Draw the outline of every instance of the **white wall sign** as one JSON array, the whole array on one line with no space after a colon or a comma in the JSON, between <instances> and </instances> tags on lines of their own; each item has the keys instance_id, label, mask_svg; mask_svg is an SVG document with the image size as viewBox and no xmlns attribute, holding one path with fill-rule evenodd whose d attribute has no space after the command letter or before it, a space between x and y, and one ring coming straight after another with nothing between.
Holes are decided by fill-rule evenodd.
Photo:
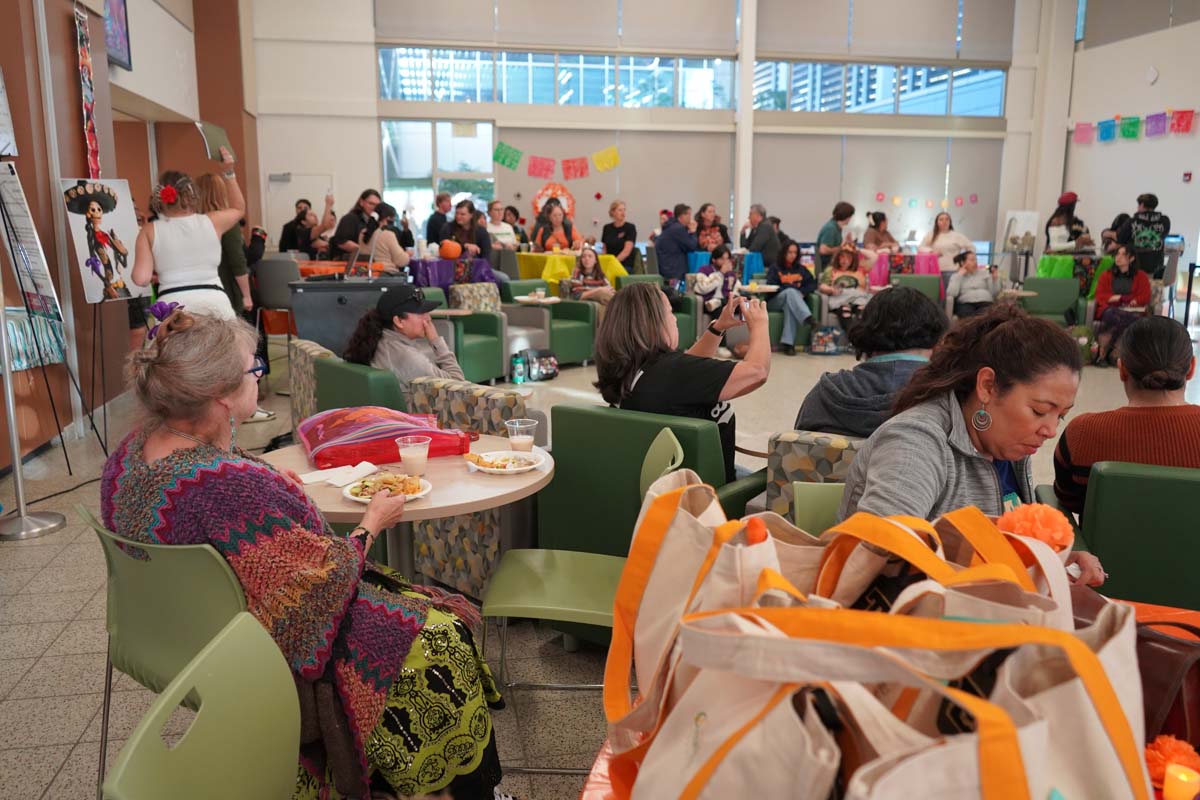
<instances>
[{"instance_id":1,"label":"white wall sign","mask_svg":"<svg viewBox=\"0 0 1200 800\"><path fill-rule=\"evenodd\" d=\"M2 71L0 71L0 157L18 155L15 137L14 125L12 119Z\"/></svg>"},{"instance_id":2,"label":"white wall sign","mask_svg":"<svg viewBox=\"0 0 1200 800\"><path fill-rule=\"evenodd\" d=\"M0 227L0 237L15 272L25 300L32 312L56 320L62 320L62 311L47 266L43 250L14 164L6 162L0 165Z\"/></svg>"}]
</instances>

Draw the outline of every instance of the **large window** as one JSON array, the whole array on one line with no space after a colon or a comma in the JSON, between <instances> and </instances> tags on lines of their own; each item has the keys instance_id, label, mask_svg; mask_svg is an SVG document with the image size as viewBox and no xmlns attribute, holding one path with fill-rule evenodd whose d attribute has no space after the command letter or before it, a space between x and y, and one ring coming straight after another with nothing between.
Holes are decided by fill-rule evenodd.
<instances>
[{"instance_id":1,"label":"large window","mask_svg":"<svg viewBox=\"0 0 1200 800\"><path fill-rule=\"evenodd\" d=\"M491 102L494 96L493 85L493 55L488 51L432 50L432 99L441 102Z\"/></svg>"},{"instance_id":2,"label":"large window","mask_svg":"<svg viewBox=\"0 0 1200 800\"><path fill-rule=\"evenodd\" d=\"M430 51L426 49L401 47L379 49L380 90L382 98L388 100L421 101L429 100L431 95L430 80Z\"/></svg>"},{"instance_id":3,"label":"large window","mask_svg":"<svg viewBox=\"0 0 1200 800\"><path fill-rule=\"evenodd\" d=\"M999 117L1004 113L1005 70L997 69L956 68L947 66L920 66L884 64L841 64L833 63L764 61L754 64L754 109L828 112Z\"/></svg>"},{"instance_id":4,"label":"large window","mask_svg":"<svg viewBox=\"0 0 1200 800\"><path fill-rule=\"evenodd\" d=\"M729 109L733 107L732 99L734 94L735 78L734 62L728 59L716 58L691 59L685 58L680 60L679 81L679 105L685 108L702 109Z\"/></svg>"},{"instance_id":5,"label":"large window","mask_svg":"<svg viewBox=\"0 0 1200 800\"><path fill-rule=\"evenodd\" d=\"M417 120L383 120L381 124L384 181L383 199L408 216L415 236L423 236L425 223L432 211L435 192L448 191L455 203L463 199L470 199L483 206L495 196L492 159L494 132L491 122L461 122Z\"/></svg>"},{"instance_id":6,"label":"large window","mask_svg":"<svg viewBox=\"0 0 1200 800\"><path fill-rule=\"evenodd\" d=\"M557 104L565 105L611 106L615 104L616 86L616 60L615 56L599 55L558 54L557 91Z\"/></svg>"},{"instance_id":7,"label":"large window","mask_svg":"<svg viewBox=\"0 0 1200 800\"><path fill-rule=\"evenodd\" d=\"M538 104L553 104L555 100L555 54L502 52L497 54L497 68L499 75L500 90L498 100L507 103Z\"/></svg>"},{"instance_id":8,"label":"large window","mask_svg":"<svg viewBox=\"0 0 1200 800\"><path fill-rule=\"evenodd\" d=\"M634 56L625 56L620 59L620 83L621 105L628 108L653 107L674 107L675 59L669 58Z\"/></svg>"}]
</instances>

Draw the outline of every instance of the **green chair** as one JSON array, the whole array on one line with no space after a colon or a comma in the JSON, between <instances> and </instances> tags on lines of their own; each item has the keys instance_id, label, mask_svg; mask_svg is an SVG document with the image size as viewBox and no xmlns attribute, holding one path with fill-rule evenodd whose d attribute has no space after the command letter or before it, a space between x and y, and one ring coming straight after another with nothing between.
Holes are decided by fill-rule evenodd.
<instances>
[{"instance_id":1,"label":"green chair","mask_svg":"<svg viewBox=\"0 0 1200 800\"><path fill-rule=\"evenodd\" d=\"M321 358L313 361L312 367L316 384L316 411L367 405L381 406L402 411L408 411L408 403L393 372L350 362L337 358Z\"/></svg>"},{"instance_id":2,"label":"green chair","mask_svg":"<svg viewBox=\"0 0 1200 800\"><path fill-rule=\"evenodd\" d=\"M1025 310L1033 316L1063 325L1067 325L1067 312L1073 310L1078 314L1079 282L1073 278L1047 278L1031 277L1026 279L1022 287L1026 291L1037 292L1036 296L1022 297L1020 301ZM1082 320L1083 316L1076 319Z\"/></svg>"},{"instance_id":3,"label":"green chair","mask_svg":"<svg viewBox=\"0 0 1200 800\"><path fill-rule=\"evenodd\" d=\"M1200 610L1200 585L1195 578L1195 565L1200 552L1195 534L1195 516L1186 499L1200 492L1200 469L1153 466L1120 462L1099 462L1091 467L1081 527L1087 548L1100 559L1110 576L1100 590L1107 596L1119 599Z\"/></svg>"},{"instance_id":4,"label":"green chair","mask_svg":"<svg viewBox=\"0 0 1200 800\"><path fill-rule=\"evenodd\" d=\"M645 262L641 250L635 246L632 255L633 260L629 272L632 274L645 274L646 270Z\"/></svg>"},{"instance_id":5,"label":"green chair","mask_svg":"<svg viewBox=\"0 0 1200 800\"><path fill-rule=\"evenodd\" d=\"M550 306L551 320L550 340L552 349L559 364L586 364L594 358L594 347L597 324L597 305L591 302L565 300L557 304Z\"/></svg>"},{"instance_id":6,"label":"green chair","mask_svg":"<svg viewBox=\"0 0 1200 800\"><path fill-rule=\"evenodd\" d=\"M674 311L679 335L679 343L677 349L685 350L691 347L699 338L702 315L700 300L692 294L683 294L681 298L680 308ZM617 281L617 289L636 283L655 283L661 288L664 282L662 276L656 273L650 274L618 276Z\"/></svg>"},{"instance_id":7,"label":"green chair","mask_svg":"<svg viewBox=\"0 0 1200 800\"><path fill-rule=\"evenodd\" d=\"M505 340L503 316L498 312L475 312L469 315L449 318L454 331L453 350L467 380L477 383L494 383L496 379L507 374L507 366L504 362ZM424 287L422 291L427 300L438 301L440 309L449 307L444 293L439 287Z\"/></svg>"},{"instance_id":8,"label":"green chair","mask_svg":"<svg viewBox=\"0 0 1200 800\"><path fill-rule=\"evenodd\" d=\"M646 264L645 273L657 275L659 271L656 248L653 244L646 245Z\"/></svg>"},{"instance_id":9,"label":"green chair","mask_svg":"<svg viewBox=\"0 0 1200 800\"><path fill-rule=\"evenodd\" d=\"M940 275L897 274L890 277L890 283L894 286L904 286L916 289L938 304L941 304L942 279Z\"/></svg>"},{"instance_id":10,"label":"green chair","mask_svg":"<svg viewBox=\"0 0 1200 800\"><path fill-rule=\"evenodd\" d=\"M679 468L683 464L684 456L682 447L670 428L664 427L652 442L643 461L640 478L640 494L644 497L649 488L656 480L669 472Z\"/></svg>"},{"instance_id":11,"label":"green chair","mask_svg":"<svg viewBox=\"0 0 1200 800\"><path fill-rule=\"evenodd\" d=\"M611 629L614 600L625 562L623 557L565 550L516 549L505 552L491 577L482 602L482 617L500 619L500 677L505 689L600 690L604 684L559 684L510 682L507 670L507 624L510 617L528 618L575 626L581 625ZM669 428L663 427L651 443L642 461L640 482L643 496L652 482L683 463L682 447ZM566 774L588 774L586 768L530 768L506 766L505 771ZM486 624L484 647L486 651Z\"/></svg>"},{"instance_id":12,"label":"green chair","mask_svg":"<svg viewBox=\"0 0 1200 800\"><path fill-rule=\"evenodd\" d=\"M300 708L292 672L270 635L250 613L240 611L203 647L163 690L131 735L103 786L104 800L204 800L208 798L243 800L286 799L295 789L300 736ZM185 735L174 747L165 744L160 733L175 709L186 698L198 699L197 713Z\"/></svg>"},{"instance_id":13,"label":"green chair","mask_svg":"<svg viewBox=\"0 0 1200 800\"><path fill-rule=\"evenodd\" d=\"M797 481L792 483L793 489L793 510L794 524L799 528L815 536L819 536L837 523L837 516L845 487L844 483L818 483Z\"/></svg>"},{"instance_id":14,"label":"green chair","mask_svg":"<svg viewBox=\"0 0 1200 800\"><path fill-rule=\"evenodd\" d=\"M644 274L633 274L617 277L616 289L619 290L634 283L653 283L657 285L661 288L663 285L663 277L656 272Z\"/></svg>"},{"instance_id":15,"label":"green chair","mask_svg":"<svg viewBox=\"0 0 1200 800\"><path fill-rule=\"evenodd\" d=\"M162 545L137 543L107 530L87 509L77 505L77 513L96 532L104 551L107 568L107 616L108 646L101 728L99 783L104 776L114 666L154 692L161 692L233 617L246 609L245 595L229 564L210 545Z\"/></svg>"},{"instance_id":16,"label":"green chair","mask_svg":"<svg viewBox=\"0 0 1200 800\"><path fill-rule=\"evenodd\" d=\"M520 275L515 251L505 248L500 249L493 249L493 253L499 253L498 260L498 270L502 272L511 279L518 279Z\"/></svg>"},{"instance_id":17,"label":"green chair","mask_svg":"<svg viewBox=\"0 0 1200 800\"><path fill-rule=\"evenodd\" d=\"M499 285L502 302L508 304L515 303L515 296L526 296L538 289L547 289L547 284L539 278L512 280Z\"/></svg>"}]
</instances>

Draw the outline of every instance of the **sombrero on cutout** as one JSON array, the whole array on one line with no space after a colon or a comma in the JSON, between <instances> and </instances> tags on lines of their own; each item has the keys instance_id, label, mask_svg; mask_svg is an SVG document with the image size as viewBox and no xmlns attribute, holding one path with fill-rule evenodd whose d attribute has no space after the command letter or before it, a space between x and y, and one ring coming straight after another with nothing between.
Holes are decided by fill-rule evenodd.
<instances>
[{"instance_id":1,"label":"sombrero on cutout","mask_svg":"<svg viewBox=\"0 0 1200 800\"><path fill-rule=\"evenodd\" d=\"M90 183L81 179L77 184L64 192L67 207L70 212L78 214L86 214L88 205L93 201L97 202L105 213L111 212L116 208L118 201L117 196L112 188L98 183Z\"/></svg>"}]
</instances>

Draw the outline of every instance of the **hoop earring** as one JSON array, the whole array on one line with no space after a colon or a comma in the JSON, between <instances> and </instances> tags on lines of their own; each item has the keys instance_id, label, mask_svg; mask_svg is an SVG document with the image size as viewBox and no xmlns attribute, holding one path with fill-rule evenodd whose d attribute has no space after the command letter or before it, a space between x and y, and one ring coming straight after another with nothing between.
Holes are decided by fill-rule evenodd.
<instances>
[{"instance_id":1,"label":"hoop earring","mask_svg":"<svg viewBox=\"0 0 1200 800\"><path fill-rule=\"evenodd\" d=\"M972 427L979 432L987 431L992 426L993 420L992 416L986 409L986 407L982 407L972 414L971 421Z\"/></svg>"}]
</instances>

